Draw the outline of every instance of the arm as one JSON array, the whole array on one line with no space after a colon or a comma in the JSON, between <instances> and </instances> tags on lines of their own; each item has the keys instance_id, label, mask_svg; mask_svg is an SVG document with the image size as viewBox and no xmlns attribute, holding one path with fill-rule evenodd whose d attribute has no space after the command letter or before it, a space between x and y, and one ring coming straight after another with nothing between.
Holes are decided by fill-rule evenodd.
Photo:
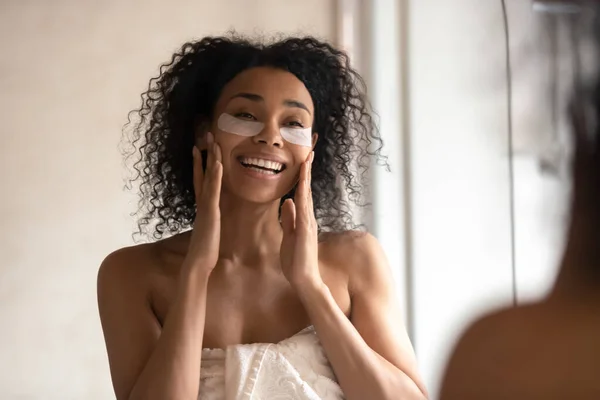
<instances>
[{"instance_id":1,"label":"arm","mask_svg":"<svg viewBox=\"0 0 600 400\"><path fill-rule=\"evenodd\" d=\"M101 266L98 278L98 302L116 396L119 400L132 399L165 399L188 400L197 399L199 390L201 355L205 321L208 279L218 260L220 237L220 214L219 205L222 174L221 154L219 146L213 143L212 135L208 133L209 146L206 179L203 172L201 154L198 148L194 147L194 187L197 207L205 211L203 217L195 219L187 255L180 269L177 295L171 306L162 331L152 311L148 298L149 289L144 286L144 269L136 274L141 257L136 257L134 250L123 250L108 257Z\"/></svg>"},{"instance_id":2,"label":"arm","mask_svg":"<svg viewBox=\"0 0 600 400\"><path fill-rule=\"evenodd\" d=\"M392 286L392 278L384 256L375 238L369 235L352 240L352 265L357 268L351 268L350 283L352 295L352 312L350 321L338 306L326 285L322 283L306 285L298 291L307 310L342 388L348 399L425 399L428 393L418 375L414 353L409 339L403 326ZM345 259L350 260L346 254Z\"/></svg>"},{"instance_id":3,"label":"arm","mask_svg":"<svg viewBox=\"0 0 600 400\"><path fill-rule=\"evenodd\" d=\"M200 364L206 305L206 294L208 275L185 267L186 273L182 273L177 297L172 305L162 330L152 311L145 290L125 263L127 259L117 252L107 258L101 266L98 278L98 299L100 315L106 343L114 388L117 399L197 399L199 387Z\"/></svg>"},{"instance_id":4,"label":"arm","mask_svg":"<svg viewBox=\"0 0 600 400\"><path fill-rule=\"evenodd\" d=\"M295 198L286 200L281 208L281 222L283 230L283 238L281 246L281 264L284 275L296 290L308 313L341 386L348 399L422 399L426 397L426 391L417 374L413 350L401 321L393 290L390 271L382 251L376 240L371 235L361 235L350 242L337 245L334 257L336 263L345 265L349 274L349 288L352 295L352 323L347 319L323 281L319 269L318 242L318 225L315 218L310 183L313 152L301 167Z\"/></svg>"}]
</instances>

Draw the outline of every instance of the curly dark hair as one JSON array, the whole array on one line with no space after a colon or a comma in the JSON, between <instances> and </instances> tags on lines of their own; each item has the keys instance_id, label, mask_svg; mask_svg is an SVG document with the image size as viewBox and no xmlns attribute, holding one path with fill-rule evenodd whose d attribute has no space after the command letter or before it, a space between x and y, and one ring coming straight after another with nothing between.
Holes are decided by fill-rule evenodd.
<instances>
[{"instance_id":1,"label":"curly dark hair","mask_svg":"<svg viewBox=\"0 0 600 400\"><path fill-rule=\"evenodd\" d=\"M142 94L140 108L130 112L127 126L134 126L125 137L130 145L126 159L135 156L134 173L128 184L138 181L140 190L138 233L151 233L156 240L167 234L174 234L190 227L196 215L193 185L193 170L192 149L195 139L195 129L199 120L212 120L214 107L224 86L242 71L255 67L268 66L290 72L304 83L314 102L315 112L313 131L320 133L314 152L312 187L315 212L320 230L336 232L363 227L354 222L350 207L350 202L360 207L366 206L365 197L366 173L373 159L380 165L388 166L386 157L380 154L383 144L374 120L372 110L366 98L366 86L359 74L351 68L347 55L328 44L312 37L290 38L277 41L255 41L233 34L223 37L209 37L186 43L160 69L159 76L151 79L146 92ZM294 189L281 200L294 196Z\"/></svg>"}]
</instances>

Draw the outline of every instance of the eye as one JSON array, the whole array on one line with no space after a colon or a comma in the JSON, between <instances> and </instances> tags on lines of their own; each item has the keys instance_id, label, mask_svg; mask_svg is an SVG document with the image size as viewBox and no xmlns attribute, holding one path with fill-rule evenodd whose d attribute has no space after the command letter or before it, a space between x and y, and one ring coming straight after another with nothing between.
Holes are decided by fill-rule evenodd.
<instances>
[{"instance_id":1,"label":"eye","mask_svg":"<svg viewBox=\"0 0 600 400\"><path fill-rule=\"evenodd\" d=\"M304 126L301 122L297 121L291 121L286 124L288 125L297 128L304 128Z\"/></svg>"},{"instance_id":2,"label":"eye","mask_svg":"<svg viewBox=\"0 0 600 400\"><path fill-rule=\"evenodd\" d=\"M235 113L234 115L236 118L250 120L256 120L256 119L252 114L245 112Z\"/></svg>"}]
</instances>

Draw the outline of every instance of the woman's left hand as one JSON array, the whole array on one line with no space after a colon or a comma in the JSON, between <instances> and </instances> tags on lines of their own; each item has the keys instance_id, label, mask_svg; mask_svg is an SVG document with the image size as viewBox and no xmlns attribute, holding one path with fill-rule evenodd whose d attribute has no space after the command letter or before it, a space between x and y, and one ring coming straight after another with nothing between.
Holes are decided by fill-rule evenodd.
<instances>
[{"instance_id":1,"label":"woman's left hand","mask_svg":"<svg viewBox=\"0 0 600 400\"><path fill-rule=\"evenodd\" d=\"M312 162L315 156L312 151L307 160L301 165L300 176L294 199L287 199L282 206L281 215L281 222L283 230L283 238L280 251L281 265L285 277L296 290L301 290L308 285L318 285L322 283L318 263L318 227L314 213L311 186L311 176Z\"/></svg>"}]
</instances>

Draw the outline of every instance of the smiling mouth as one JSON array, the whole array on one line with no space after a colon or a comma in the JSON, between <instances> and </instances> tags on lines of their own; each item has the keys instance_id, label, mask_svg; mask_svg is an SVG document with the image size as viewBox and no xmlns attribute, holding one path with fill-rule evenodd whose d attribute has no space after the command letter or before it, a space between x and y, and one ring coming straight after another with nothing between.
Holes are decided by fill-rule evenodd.
<instances>
[{"instance_id":1,"label":"smiling mouth","mask_svg":"<svg viewBox=\"0 0 600 400\"><path fill-rule=\"evenodd\" d=\"M269 175L276 175L282 172L286 168L285 164L273 161L256 158L245 157L241 157L237 159L243 167L257 172Z\"/></svg>"}]
</instances>

